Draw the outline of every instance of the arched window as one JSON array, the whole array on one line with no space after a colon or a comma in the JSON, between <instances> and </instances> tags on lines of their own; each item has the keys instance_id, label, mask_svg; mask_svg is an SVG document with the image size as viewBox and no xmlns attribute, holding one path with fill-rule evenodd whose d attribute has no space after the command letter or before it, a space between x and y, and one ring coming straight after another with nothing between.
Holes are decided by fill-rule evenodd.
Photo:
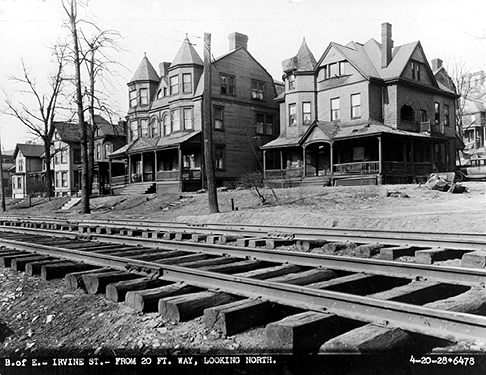
<instances>
[{"instance_id":1,"label":"arched window","mask_svg":"<svg viewBox=\"0 0 486 375\"><path fill-rule=\"evenodd\" d=\"M403 105L400 112L400 117L402 121L408 121L413 122L414 120L414 113L413 108L407 105Z\"/></svg>"},{"instance_id":2,"label":"arched window","mask_svg":"<svg viewBox=\"0 0 486 375\"><path fill-rule=\"evenodd\" d=\"M170 118L168 114L165 114L163 118L163 127L164 135L166 135L170 134L171 130L170 123Z\"/></svg>"},{"instance_id":3,"label":"arched window","mask_svg":"<svg viewBox=\"0 0 486 375\"><path fill-rule=\"evenodd\" d=\"M155 138L159 136L159 126L158 122L157 117L153 116L150 121L150 137Z\"/></svg>"}]
</instances>

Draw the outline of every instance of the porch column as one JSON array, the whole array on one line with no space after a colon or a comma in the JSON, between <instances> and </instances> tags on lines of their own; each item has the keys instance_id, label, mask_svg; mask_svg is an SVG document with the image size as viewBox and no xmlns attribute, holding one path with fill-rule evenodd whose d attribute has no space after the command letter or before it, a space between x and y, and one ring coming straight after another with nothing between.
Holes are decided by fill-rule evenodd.
<instances>
[{"instance_id":1,"label":"porch column","mask_svg":"<svg viewBox=\"0 0 486 375\"><path fill-rule=\"evenodd\" d=\"M477 146L477 135L478 137L477 130L477 129L474 125L473 130L473 136L474 144L473 148L476 148Z\"/></svg>"},{"instance_id":2,"label":"porch column","mask_svg":"<svg viewBox=\"0 0 486 375\"><path fill-rule=\"evenodd\" d=\"M263 176L264 180L266 176L266 151L268 150L263 150Z\"/></svg>"},{"instance_id":3,"label":"porch column","mask_svg":"<svg viewBox=\"0 0 486 375\"><path fill-rule=\"evenodd\" d=\"M132 182L131 178L132 170L132 160L131 155L128 155L128 183L131 183Z\"/></svg>"},{"instance_id":4,"label":"porch column","mask_svg":"<svg viewBox=\"0 0 486 375\"><path fill-rule=\"evenodd\" d=\"M153 169L154 177L154 182L157 181L158 162L157 155L157 151L154 151L154 165Z\"/></svg>"},{"instance_id":5,"label":"porch column","mask_svg":"<svg viewBox=\"0 0 486 375\"><path fill-rule=\"evenodd\" d=\"M333 142L330 142L330 173L331 179L332 179L334 171L333 166L334 162L333 157Z\"/></svg>"},{"instance_id":6,"label":"porch column","mask_svg":"<svg viewBox=\"0 0 486 375\"><path fill-rule=\"evenodd\" d=\"M411 139L411 167L412 175L415 176L414 159L414 146L413 139Z\"/></svg>"},{"instance_id":7,"label":"porch column","mask_svg":"<svg viewBox=\"0 0 486 375\"><path fill-rule=\"evenodd\" d=\"M383 177L382 173L383 169L382 144L382 137L380 136L378 136L378 145L379 163L379 177L378 184L380 184L381 185L383 181Z\"/></svg>"},{"instance_id":8,"label":"porch column","mask_svg":"<svg viewBox=\"0 0 486 375\"><path fill-rule=\"evenodd\" d=\"M306 147L307 146L303 145L303 156L302 163L303 163L302 170L302 174L303 172L302 178L305 178L306 176Z\"/></svg>"},{"instance_id":9,"label":"porch column","mask_svg":"<svg viewBox=\"0 0 486 375\"><path fill-rule=\"evenodd\" d=\"M140 153L141 165L141 182L144 182L144 162L143 153Z\"/></svg>"},{"instance_id":10,"label":"porch column","mask_svg":"<svg viewBox=\"0 0 486 375\"><path fill-rule=\"evenodd\" d=\"M181 145L179 145L178 148L178 158L179 176L179 192L182 192L182 154Z\"/></svg>"},{"instance_id":11,"label":"porch column","mask_svg":"<svg viewBox=\"0 0 486 375\"><path fill-rule=\"evenodd\" d=\"M109 164L108 179L108 183L110 187L110 196L112 193L112 159L109 159Z\"/></svg>"},{"instance_id":12,"label":"porch column","mask_svg":"<svg viewBox=\"0 0 486 375\"><path fill-rule=\"evenodd\" d=\"M285 167L284 169L283 158L283 152L284 151L280 150L280 160L281 170L286 169Z\"/></svg>"}]
</instances>

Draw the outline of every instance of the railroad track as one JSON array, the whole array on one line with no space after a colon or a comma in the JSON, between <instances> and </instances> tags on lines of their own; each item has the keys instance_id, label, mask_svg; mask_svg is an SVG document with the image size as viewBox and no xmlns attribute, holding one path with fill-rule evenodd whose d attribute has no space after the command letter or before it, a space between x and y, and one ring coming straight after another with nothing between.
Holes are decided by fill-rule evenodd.
<instances>
[{"instance_id":1,"label":"railroad track","mask_svg":"<svg viewBox=\"0 0 486 375\"><path fill-rule=\"evenodd\" d=\"M325 246L334 243L321 237L306 237L266 228L260 230L260 240L254 237L257 230L247 232L247 238L229 231L223 233L204 227L212 232L201 232L200 228L184 224L167 225L165 233L162 229L165 224L150 226L143 231L140 223L130 227L128 222L92 222L42 221L1 218L0 223L0 264L47 279L63 277L74 287L83 287L90 293L104 293L108 299L125 303L141 311L157 311L169 319L181 322L202 315L207 326L231 335L265 323L270 350L299 352L354 351L401 349L420 344L430 347L458 341L474 341L486 338L486 317L477 314L486 310L485 269L465 267L450 267L350 257L282 250L278 246L298 245L308 250L317 245ZM461 253L462 258L478 252L475 246L482 241L479 237L468 241L474 243L466 250L467 236L462 236L459 242L464 249L417 249L417 245L371 244L360 236L362 253L377 251L392 258L407 251L424 252L431 254Z\"/></svg>"}]
</instances>

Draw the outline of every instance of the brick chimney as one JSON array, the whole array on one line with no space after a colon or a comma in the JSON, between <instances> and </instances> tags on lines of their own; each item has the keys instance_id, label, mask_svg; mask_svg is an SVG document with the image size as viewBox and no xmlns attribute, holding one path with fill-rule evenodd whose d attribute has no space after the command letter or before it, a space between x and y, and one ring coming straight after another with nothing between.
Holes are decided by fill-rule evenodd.
<instances>
[{"instance_id":1,"label":"brick chimney","mask_svg":"<svg viewBox=\"0 0 486 375\"><path fill-rule=\"evenodd\" d=\"M248 36L237 32L234 32L229 35L230 51L230 52L242 47L247 50L248 48Z\"/></svg>"},{"instance_id":2,"label":"brick chimney","mask_svg":"<svg viewBox=\"0 0 486 375\"><path fill-rule=\"evenodd\" d=\"M388 66L392 59L392 50L393 46L392 33L392 25L388 23L383 23L382 26L382 52L381 50L382 56L382 68L386 68Z\"/></svg>"},{"instance_id":3,"label":"brick chimney","mask_svg":"<svg viewBox=\"0 0 486 375\"><path fill-rule=\"evenodd\" d=\"M171 63L169 62L161 62L163 63L159 63L159 69L161 78L162 77L164 77L168 75L168 70L171 65Z\"/></svg>"},{"instance_id":4,"label":"brick chimney","mask_svg":"<svg viewBox=\"0 0 486 375\"><path fill-rule=\"evenodd\" d=\"M442 68L443 64L443 61L441 59L437 58L431 60L432 66L432 71L435 72Z\"/></svg>"}]
</instances>

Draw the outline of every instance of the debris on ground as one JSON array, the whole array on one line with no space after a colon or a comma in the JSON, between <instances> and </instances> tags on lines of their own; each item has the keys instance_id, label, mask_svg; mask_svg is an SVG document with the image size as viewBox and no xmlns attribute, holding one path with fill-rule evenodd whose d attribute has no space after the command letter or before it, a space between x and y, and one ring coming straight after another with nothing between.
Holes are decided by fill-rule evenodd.
<instances>
[{"instance_id":1,"label":"debris on ground","mask_svg":"<svg viewBox=\"0 0 486 375\"><path fill-rule=\"evenodd\" d=\"M410 196L403 192L395 191L387 191L387 197L402 198L410 198Z\"/></svg>"},{"instance_id":2,"label":"debris on ground","mask_svg":"<svg viewBox=\"0 0 486 375\"><path fill-rule=\"evenodd\" d=\"M440 175L436 174L431 174L431 175L425 185L431 190L436 190L444 192L453 193L462 193L467 192L467 188L459 183L455 183L447 179Z\"/></svg>"}]
</instances>

